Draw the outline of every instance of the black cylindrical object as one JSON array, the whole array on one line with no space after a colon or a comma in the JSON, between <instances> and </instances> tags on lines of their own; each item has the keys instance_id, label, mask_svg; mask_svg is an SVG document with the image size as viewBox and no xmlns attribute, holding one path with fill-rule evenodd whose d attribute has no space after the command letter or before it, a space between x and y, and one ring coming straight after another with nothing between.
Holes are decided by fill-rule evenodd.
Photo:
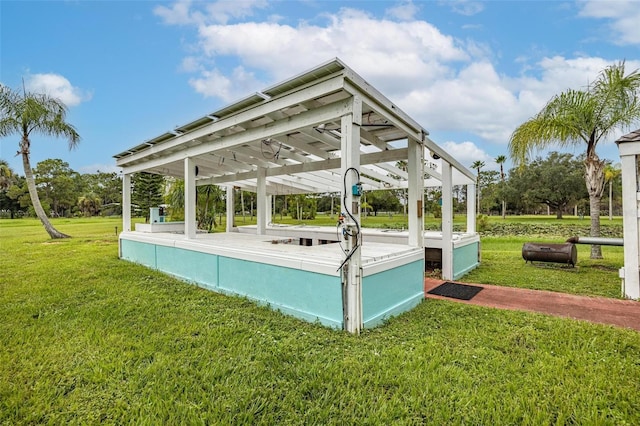
<instances>
[{"instance_id":1,"label":"black cylindrical object","mask_svg":"<svg viewBox=\"0 0 640 426\"><path fill-rule=\"evenodd\" d=\"M522 252L522 256L525 261L532 261L551 262L569 264L573 266L577 263L577 251L575 244L569 243L553 244L528 242L523 244Z\"/></svg>"}]
</instances>

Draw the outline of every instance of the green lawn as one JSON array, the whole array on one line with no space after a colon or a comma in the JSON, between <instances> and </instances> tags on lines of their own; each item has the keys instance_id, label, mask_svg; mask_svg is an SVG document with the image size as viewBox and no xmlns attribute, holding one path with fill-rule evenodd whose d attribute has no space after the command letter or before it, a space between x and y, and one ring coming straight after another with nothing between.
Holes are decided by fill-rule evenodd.
<instances>
[{"instance_id":1,"label":"green lawn","mask_svg":"<svg viewBox=\"0 0 640 426\"><path fill-rule=\"evenodd\" d=\"M282 315L239 298L213 293L117 258L116 219L54 220L60 230L75 236L71 240L51 241L36 220L0 220L0 424L367 424L640 424L640 332L528 313L502 311L443 301L426 301L410 312L389 321L385 326L354 336Z\"/></svg>"}]
</instances>

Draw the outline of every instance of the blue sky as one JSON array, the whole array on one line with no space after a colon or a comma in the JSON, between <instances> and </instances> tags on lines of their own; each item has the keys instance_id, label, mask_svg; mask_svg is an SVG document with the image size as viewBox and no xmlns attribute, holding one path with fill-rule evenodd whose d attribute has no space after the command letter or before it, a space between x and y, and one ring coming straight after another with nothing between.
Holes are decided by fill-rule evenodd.
<instances>
[{"instance_id":1,"label":"blue sky","mask_svg":"<svg viewBox=\"0 0 640 426\"><path fill-rule=\"evenodd\" d=\"M76 150L69 152L65 141L33 136L32 164L47 158L63 158L78 172L117 171L113 155L337 56L430 131L432 138L468 166L475 160L484 160L488 168L496 168L493 158L507 152L507 141L514 128L540 110L553 95L569 88L582 88L606 66L624 59L628 71L640 68L640 1L335 1L306 0L300 1L232 0L215 2L93 1L0 1L0 84L21 88L23 77L28 90L46 92L61 98L69 107L68 121L76 126L83 140ZM0 138L0 158L7 160L16 172L24 174L17 152L18 138ZM618 162L615 135L598 149L601 156Z\"/></svg>"}]
</instances>

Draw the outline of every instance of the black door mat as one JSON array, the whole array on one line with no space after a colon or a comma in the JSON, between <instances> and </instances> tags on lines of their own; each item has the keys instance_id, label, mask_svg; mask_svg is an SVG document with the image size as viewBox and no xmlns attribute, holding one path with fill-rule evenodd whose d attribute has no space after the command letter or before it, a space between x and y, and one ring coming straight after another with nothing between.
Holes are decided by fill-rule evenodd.
<instances>
[{"instance_id":1,"label":"black door mat","mask_svg":"<svg viewBox=\"0 0 640 426\"><path fill-rule=\"evenodd\" d=\"M449 282L445 282L429 291L427 293L441 296L463 300L470 300L478 294L483 288L483 287L461 284Z\"/></svg>"}]
</instances>

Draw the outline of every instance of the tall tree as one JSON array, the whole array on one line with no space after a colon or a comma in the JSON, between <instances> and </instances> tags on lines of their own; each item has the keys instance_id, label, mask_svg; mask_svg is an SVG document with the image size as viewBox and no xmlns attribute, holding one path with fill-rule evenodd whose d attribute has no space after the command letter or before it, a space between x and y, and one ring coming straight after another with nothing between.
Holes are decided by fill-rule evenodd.
<instances>
[{"instance_id":1,"label":"tall tree","mask_svg":"<svg viewBox=\"0 0 640 426\"><path fill-rule=\"evenodd\" d=\"M81 175L82 181L82 188L78 195L81 196L97 197L101 200L100 213L104 215L120 214L121 210L122 192L122 179L114 172L110 173L98 171L95 173Z\"/></svg>"},{"instance_id":2,"label":"tall tree","mask_svg":"<svg viewBox=\"0 0 640 426\"><path fill-rule=\"evenodd\" d=\"M0 160L0 190L6 190L11 184L13 180L14 173L6 160Z\"/></svg>"},{"instance_id":3,"label":"tall tree","mask_svg":"<svg viewBox=\"0 0 640 426\"><path fill-rule=\"evenodd\" d=\"M604 173L605 181L608 182L609 196L609 220L612 220L613 204L613 181L618 178L621 174L620 164L615 165L607 164L605 167Z\"/></svg>"},{"instance_id":4,"label":"tall tree","mask_svg":"<svg viewBox=\"0 0 640 426\"><path fill-rule=\"evenodd\" d=\"M76 181L79 180L79 174L70 168L68 163L60 159L46 159L37 164L33 171L40 199L43 204L48 204L51 208L52 214L56 216L69 216L71 212L71 208L76 206L77 200L77 193L79 188L76 187Z\"/></svg>"},{"instance_id":5,"label":"tall tree","mask_svg":"<svg viewBox=\"0 0 640 426\"><path fill-rule=\"evenodd\" d=\"M604 188L604 170L605 162L600 159L596 152L597 143L610 136L617 130L624 130L640 119L640 103L639 99L640 81L640 71L635 70L625 76L625 63L621 62L606 68L601 72L596 81L584 90L568 90L552 98L539 113L518 127L511 136L509 144L510 154L516 164L523 164L534 150L546 148L553 145L564 147L586 144L586 154L584 160L586 186L589 196L591 223L591 236L600 237L600 203ZM591 259L603 258L600 245L591 245Z\"/></svg>"},{"instance_id":6,"label":"tall tree","mask_svg":"<svg viewBox=\"0 0 640 426\"><path fill-rule=\"evenodd\" d=\"M159 206L163 201L163 193L165 180L162 175L155 174L144 172L135 173L132 179L132 193L131 195L132 203L136 205L144 217L146 222L148 222L150 217L150 208Z\"/></svg>"},{"instance_id":7,"label":"tall tree","mask_svg":"<svg viewBox=\"0 0 640 426\"><path fill-rule=\"evenodd\" d=\"M477 203L477 214L480 214L480 201L481 197L480 194L481 190L480 185L480 174L481 168L485 166L485 162L478 160L473 163L472 163L471 167L477 171L476 180L476 189L477 197L476 195Z\"/></svg>"},{"instance_id":8,"label":"tall tree","mask_svg":"<svg viewBox=\"0 0 640 426\"><path fill-rule=\"evenodd\" d=\"M500 155L495 158L496 163L500 166L501 191L501 213L502 219L506 219L506 201L503 193L504 191L505 179L504 164L508 158L504 155Z\"/></svg>"},{"instance_id":9,"label":"tall tree","mask_svg":"<svg viewBox=\"0 0 640 426\"><path fill-rule=\"evenodd\" d=\"M8 196L9 188L18 180L14 172L6 160L0 159L0 210L9 211L11 219L13 219L15 213L19 208L19 203L14 199Z\"/></svg>"},{"instance_id":10,"label":"tall tree","mask_svg":"<svg viewBox=\"0 0 640 426\"><path fill-rule=\"evenodd\" d=\"M538 158L528 164L512 169L510 176L509 183L517 198L523 202L530 201L539 205L541 203L546 205L555 212L558 219L562 219L563 212L577 201L587 196L584 185L583 166L580 159L575 159L572 154L552 152L545 158Z\"/></svg>"},{"instance_id":11,"label":"tall tree","mask_svg":"<svg viewBox=\"0 0 640 426\"><path fill-rule=\"evenodd\" d=\"M22 156L24 171L32 203L36 214L51 238L68 238L69 236L56 230L50 222L40 202L30 162L31 142L31 135L35 133L46 136L63 137L68 140L69 149L75 148L80 141L80 136L74 127L66 122L67 106L58 99L45 94L30 93L25 90L15 91L5 86L0 86L0 138L15 134L20 137L18 154Z\"/></svg>"}]
</instances>

